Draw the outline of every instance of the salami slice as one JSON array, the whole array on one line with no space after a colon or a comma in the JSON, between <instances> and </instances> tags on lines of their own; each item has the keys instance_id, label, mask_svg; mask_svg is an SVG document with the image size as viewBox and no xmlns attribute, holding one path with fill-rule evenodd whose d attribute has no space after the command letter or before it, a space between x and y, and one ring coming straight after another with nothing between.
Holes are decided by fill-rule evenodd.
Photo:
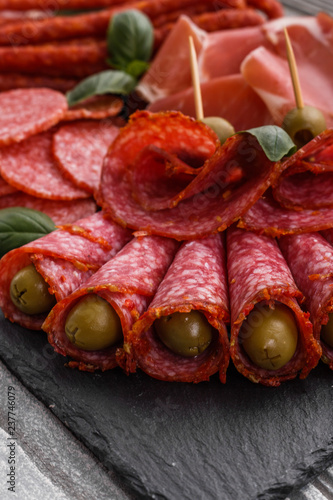
<instances>
[{"instance_id":1,"label":"salami slice","mask_svg":"<svg viewBox=\"0 0 333 500\"><path fill-rule=\"evenodd\" d=\"M297 287L285 260L275 240L233 227L227 231L227 259L231 316L231 328L230 353L237 370L252 381L269 386L278 386L283 381L295 378L299 374L300 378L305 378L317 364L321 355L320 344L315 340L308 313L303 312L299 305L304 297Z\"/></svg>"},{"instance_id":2,"label":"salami slice","mask_svg":"<svg viewBox=\"0 0 333 500\"><path fill-rule=\"evenodd\" d=\"M131 352L134 364L154 378L167 381L198 382L208 380L214 373L219 372L221 381L225 382L229 356L229 343L225 324L229 319L226 271L224 246L221 235L217 234L204 239L184 243L177 254L148 309L134 325L130 335L126 352ZM210 344L201 337L197 345L187 345L188 339L181 338L188 323L192 324L192 332L196 328L208 328ZM170 345L161 341L157 333L156 322L160 320L176 329L177 340ZM132 365L128 362L129 371Z\"/></svg>"},{"instance_id":3,"label":"salami slice","mask_svg":"<svg viewBox=\"0 0 333 500\"><path fill-rule=\"evenodd\" d=\"M333 226L333 208L323 208L316 210L306 209L298 211L289 209L282 207L274 199L271 192L268 190L263 197L256 202L241 218L238 224L239 227L273 236L279 236L289 234L297 234L323 230Z\"/></svg>"},{"instance_id":4,"label":"salami slice","mask_svg":"<svg viewBox=\"0 0 333 500\"><path fill-rule=\"evenodd\" d=\"M10 194L11 194L17 191L16 188L15 188L6 182L0 175L0 197L3 196Z\"/></svg>"},{"instance_id":5,"label":"salami slice","mask_svg":"<svg viewBox=\"0 0 333 500\"><path fill-rule=\"evenodd\" d=\"M152 236L132 240L112 259L98 271L82 286L55 306L44 323L43 328L48 334L48 339L58 353L72 357L73 361L69 365L84 370L92 371L98 369L105 370L117 367L117 356L123 361L126 356L122 346L127 350L127 339L134 322L147 308L171 262L178 247L177 243L173 240ZM92 295L100 297L110 304L120 320L122 333L123 341L103 349L87 350L78 347L70 341L65 332L66 320L71 310L80 300Z\"/></svg>"},{"instance_id":6,"label":"salami slice","mask_svg":"<svg viewBox=\"0 0 333 500\"><path fill-rule=\"evenodd\" d=\"M37 197L58 200L70 200L90 197L90 193L76 186L68 179L63 176L53 156L52 151L53 131L47 131L24 140L18 144L9 146L0 150L0 171L3 178L10 184L16 188L26 193Z\"/></svg>"},{"instance_id":7,"label":"salami slice","mask_svg":"<svg viewBox=\"0 0 333 500\"><path fill-rule=\"evenodd\" d=\"M120 113L123 107L123 101L119 97L111 95L105 95L101 96L96 96L89 98L82 102L71 107L66 113L62 121L71 121L83 119L92 119L101 120L110 117L115 117Z\"/></svg>"},{"instance_id":8,"label":"salami slice","mask_svg":"<svg viewBox=\"0 0 333 500\"><path fill-rule=\"evenodd\" d=\"M322 351L322 360L329 365L333 370L333 345L327 344L321 336L322 326L327 324L330 316L333 310L333 248L325 238L318 233L304 233L306 234L284 236L280 238L279 245L291 271L297 285L304 295L306 308L310 313L310 319L313 325L314 336L321 343Z\"/></svg>"},{"instance_id":9,"label":"salami slice","mask_svg":"<svg viewBox=\"0 0 333 500\"><path fill-rule=\"evenodd\" d=\"M1 111L0 118L0 146L9 145L27 138L38 133L48 129L60 121L68 108L65 96L59 92L49 89L17 89L4 92L0 94L0 107Z\"/></svg>"},{"instance_id":10,"label":"salami slice","mask_svg":"<svg viewBox=\"0 0 333 500\"><path fill-rule=\"evenodd\" d=\"M118 128L106 121L77 121L63 126L53 135L53 154L65 176L71 180L73 184L91 193L95 191L99 185L104 156L106 155L108 148L118 134Z\"/></svg>"},{"instance_id":11,"label":"salami slice","mask_svg":"<svg viewBox=\"0 0 333 500\"><path fill-rule=\"evenodd\" d=\"M15 207L25 207L41 211L45 213L53 220L56 225L72 223L84 217L86 217L95 213L97 208L93 198L80 199L71 201L62 201L37 198L18 191L11 194L0 197L0 208Z\"/></svg>"},{"instance_id":12,"label":"salami slice","mask_svg":"<svg viewBox=\"0 0 333 500\"><path fill-rule=\"evenodd\" d=\"M265 191L278 174L279 164L269 161L254 136L247 134L236 135L230 138L221 146L217 147L216 137L209 128L198 122L177 112L153 113L141 110L133 115L129 124L122 129L110 148L104 162L100 189L96 196L98 204L119 223L146 233L172 237L179 240L200 238L224 229L246 212ZM145 178L140 177L140 155L149 145L162 149L195 166L209 156L200 171L190 183L184 188L182 173L179 177L179 169L168 168L168 160L157 172L162 172L158 177L155 170L141 169ZM149 210L136 201L139 192L145 190L145 199L151 199ZM162 199L165 208L158 210ZM132 177L134 171L138 172L133 183ZM172 180L164 182L169 174Z\"/></svg>"},{"instance_id":13,"label":"salami slice","mask_svg":"<svg viewBox=\"0 0 333 500\"><path fill-rule=\"evenodd\" d=\"M131 233L106 218L102 212L98 212L87 219L77 221L71 230L67 227L55 231L41 238L19 248L8 252L0 261L0 306L7 318L27 328L36 330L40 329L48 313L33 314L27 313L18 308L11 299L10 289L13 278L19 271L33 263L39 273L48 285L48 292L55 296L56 301L61 300L83 283L98 269L118 252L131 238Z\"/></svg>"}]
</instances>

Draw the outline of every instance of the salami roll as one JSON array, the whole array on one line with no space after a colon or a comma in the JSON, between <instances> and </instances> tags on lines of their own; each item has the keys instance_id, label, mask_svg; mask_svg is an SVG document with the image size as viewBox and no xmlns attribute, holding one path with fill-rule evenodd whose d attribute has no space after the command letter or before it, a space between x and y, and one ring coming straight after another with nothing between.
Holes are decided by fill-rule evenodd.
<instances>
[{"instance_id":1,"label":"salami roll","mask_svg":"<svg viewBox=\"0 0 333 500\"><path fill-rule=\"evenodd\" d=\"M321 355L321 347L314 337L309 315L302 310L299 304L304 298L297 286L275 239L232 227L227 230L227 261L231 316L231 327L230 350L231 357L238 371L253 382L269 386L278 386L282 382L294 378L298 375L304 379L317 364Z\"/></svg>"},{"instance_id":2,"label":"salami roll","mask_svg":"<svg viewBox=\"0 0 333 500\"><path fill-rule=\"evenodd\" d=\"M71 226L66 226L21 247L13 250L4 255L0 262L0 306L8 319L30 329L39 330L49 311L54 304L72 292L121 249L131 237L131 233L106 218L102 212L98 212L86 219L80 220ZM35 290L40 291L40 295L34 295ZM45 310L40 311L40 307Z\"/></svg>"},{"instance_id":3,"label":"salami roll","mask_svg":"<svg viewBox=\"0 0 333 500\"><path fill-rule=\"evenodd\" d=\"M91 371L98 369L105 370L117 367L117 356L123 364L126 356L128 334L134 323L146 309L155 293L159 284L171 263L178 246L175 240L151 236L131 240L117 255L102 267L82 286L55 306L43 324L43 328L48 334L48 339L56 351L73 359L68 365L84 370Z\"/></svg>"},{"instance_id":4,"label":"salami roll","mask_svg":"<svg viewBox=\"0 0 333 500\"><path fill-rule=\"evenodd\" d=\"M19 143L0 149L0 171L3 178L12 186L30 195L42 198L58 200L71 200L90 197L91 193L84 189L78 187L63 175L56 161L53 156L52 148L53 140L53 131L49 130L33 136Z\"/></svg>"},{"instance_id":5,"label":"salami roll","mask_svg":"<svg viewBox=\"0 0 333 500\"><path fill-rule=\"evenodd\" d=\"M59 92L50 89L41 88L37 89L17 89L0 93L0 107L1 111L0 118L0 147L18 142L31 136L48 129L59 122L61 120L68 108L65 96Z\"/></svg>"},{"instance_id":6,"label":"salami roll","mask_svg":"<svg viewBox=\"0 0 333 500\"><path fill-rule=\"evenodd\" d=\"M306 234L282 236L279 240L279 245L291 271L297 285L305 297L305 307L310 313L310 319L313 325L313 330L315 338L321 343L322 351L322 360L329 365L333 370L333 339L332 320L331 320L333 308L333 248L329 242L319 233L304 233Z\"/></svg>"},{"instance_id":7,"label":"salami roll","mask_svg":"<svg viewBox=\"0 0 333 500\"><path fill-rule=\"evenodd\" d=\"M226 372L229 361L229 343L225 324L229 319L229 312L224 245L220 233L203 239L183 243L177 254L148 309L134 325L130 335L127 351L131 352L134 367L138 367L154 378L167 381L198 382L209 380L210 376L218 371L222 382L226 381ZM131 371L130 359L129 355L127 368Z\"/></svg>"},{"instance_id":8,"label":"salami roll","mask_svg":"<svg viewBox=\"0 0 333 500\"><path fill-rule=\"evenodd\" d=\"M122 129L110 148L104 162L100 189L96 195L97 203L120 224L150 234L172 237L178 240L197 239L225 229L247 211L271 184L279 173L279 163L272 162L268 159L254 136L246 133L232 136L221 146L214 132L202 123L186 116L179 112L152 113L145 111L140 111L133 114L128 125Z\"/></svg>"},{"instance_id":9,"label":"salami roll","mask_svg":"<svg viewBox=\"0 0 333 500\"><path fill-rule=\"evenodd\" d=\"M6 195L0 197L0 209L11 207L26 207L46 213L53 221L57 225L62 224L73 223L80 219L94 214L97 209L95 202L92 198L88 198L69 201L43 199L34 197L16 190L14 193Z\"/></svg>"},{"instance_id":10,"label":"salami roll","mask_svg":"<svg viewBox=\"0 0 333 500\"><path fill-rule=\"evenodd\" d=\"M104 156L105 156L109 147L118 133L118 128L111 123L104 121L77 121L60 127L53 137L53 154L61 170L67 178L71 180L73 184L93 194L99 185Z\"/></svg>"}]
</instances>

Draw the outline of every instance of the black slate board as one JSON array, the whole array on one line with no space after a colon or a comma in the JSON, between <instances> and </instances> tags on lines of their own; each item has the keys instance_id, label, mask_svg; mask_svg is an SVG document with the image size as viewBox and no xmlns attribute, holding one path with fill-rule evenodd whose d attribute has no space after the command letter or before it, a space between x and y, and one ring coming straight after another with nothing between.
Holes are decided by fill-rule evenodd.
<instances>
[{"instance_id":1,"label":"black slate board","mask_svg":"<svg viewBox=\"0 0 333 500\"><path fill-rule=\"evenodd\" d=\"M222 385L216 376L210 382L196 385L160 382L140 373L128 377L119 370L92 374L74 371L64 366L64 357L54 353L44 333L28 331L5 320L0 311L0 358L31 392L44 402L99 459L106 467L117 471L128 485L133 488L136 498L177 500L182 499L211 500L284 499L292 489L303 485L333 462L332 412L333 404L333 373L323 364L316 368L305 381L295 380L284 384L278 388L268 388L250 383L231 366L226 385Z\"/></svg>"}]
</instances>

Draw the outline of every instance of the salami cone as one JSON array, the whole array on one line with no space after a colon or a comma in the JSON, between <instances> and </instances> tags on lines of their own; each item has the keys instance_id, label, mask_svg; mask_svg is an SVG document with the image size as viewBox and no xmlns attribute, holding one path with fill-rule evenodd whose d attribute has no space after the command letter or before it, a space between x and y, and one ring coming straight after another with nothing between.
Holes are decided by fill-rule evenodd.
<instances>
[{"instance_id":1,"label":"salami cone","mask_svg":"<svg viewBox=\"0 0 333 500\"><path fill-rule=\"evenodd\" d=\"M230 350L232 359L238 371L254 382L269 386L278 386L283 381L294 378L298 375L304 379L317 364L321 355L321 347L314 337L309 314L302 311L299 304L304 298L297 286L275 239L232 227L227 232L227 260L231 315L231 329Z\"/></svg>"},{"instance_id":2,"label":"salami cone","mask_svg":"<svg viewBox=\"0 0 333 500\"><path fill-rule=\"evenodd\" d=\"M160 237L150 236L133 239L112 259L103 266L82 286L55 306L44 323L43 328L48 334L49 341L58 353L69 356L73 359L68 365L87 371L93 371L97 369L105 370L113 368L119 364L124 367L128 353L128 334L134 323L147 308L171 262L178 247L178 243L174 240ZM109 305L117 319L121 333L121 340L110 346L98 349L87 349L87 343L78 342L78 335L76 326L72 337L72 328L68 326L67 321L76 305L87 299L102 303L100 299L104 299L103 304L110 312ZM93 331L89 342L95 342L97 338L96 330L98 315L93 311L87 316L83 310L85 317L85 324L80 326L78 330L83 330L90 322ZM111 328L107 327L107 335Z\"/></svg>"},{"instance_id":3,"label":"salami cone","mask_svg":"<svg viewBox=\"0 0 333 500\"><path fill-rule=\"evenodd\" d=\"M98 212L93 215L78 221L74 224L64 226L41 238L9 252L0 260L0 306L8 319L30 329L36 330L40 329L48 313L28 314L19 309L12 300L10 291L13 278L22 269L32 264L48 285L50 294L54 296L56 301L63 299L89 278L92 274L117 253L131 238L131 232L121 227L104 217L103 212ZM24 292L18 300L24 302Z\"/></svg>"},{"instance_id":4,"label":"salami cone","mask_svg":"<svg viewBox=\"0 0 333 500\"><path fill-rule=\"evenodd\" d=\"M313 324L314 337L321 343L322 351L322 360L326 363L333 369L333 347L325 341L321 334L325 332L325 325L328 323L330 315L333 309L333 248L329 242L319 233L306 233L304 234L283 236L279 241L280 247L285 258L290 268L296 283L306 298L305 302L305 306L310 313L310 318ZM332 236L332 230L327 231L322 233L329 238Z\"/></svg>"},{"instance_id":5,"label":"salami cone","mask_svg":"<svg viewBox=\"0 0 333 500\"><path fill-rule=\"evenodd\" d=\"M209 380L210 376L219 371L221 381L226 382L226 372L229 360L229 345L225 323L229 318L224 246L221 235L217 234L204 239L184 243L177 254L148 309L135 324L129 338L130 349L134 351L134 357L139 367L149 375L158 379L169 381L196 382ZM211 336L210 344L202 350L198 346L186 345L186 338L182 338L186 329L186 321L191 321L194 313L199 313L193 321L203 321L204 325L210 329ZM171 325L174 320L180 323L175 325L177 338L170 347L161 340L157 332L157 321L161 320ZM189 356L189 350L198 347L193 356ZM179 353L178 338L180 338L180 349L185 352Z\"/></svg>"}]
</instances>

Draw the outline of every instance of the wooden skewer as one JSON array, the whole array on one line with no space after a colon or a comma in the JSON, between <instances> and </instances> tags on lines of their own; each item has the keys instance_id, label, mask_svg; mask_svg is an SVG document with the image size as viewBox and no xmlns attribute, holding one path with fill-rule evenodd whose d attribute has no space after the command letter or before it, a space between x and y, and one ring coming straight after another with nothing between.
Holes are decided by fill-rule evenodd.
<instances>
[{"instance_id":1,"label":"wooden skewer","mask_svg":"<svg viewBox=\"0 0 333 500\"><path fill-rule=\"evenodd\" d=\"M195 109L196 115L197 120L202 120L204 117L202 99L200 84L198 66L196 53L194 44L192 36L189 36L190 57L191 69L192 81L194 92Z\"/></svg>"},{"instance_id":2,"label":"wooden skewer","mask_svg":"<svg viewBox=\"0 0 333 500\"><path fill-rule=\"evenodd\" d=\"M304 108L304 104L301 90L298 72L295 58L289 35L285 26L284 30L287 52L287 57L291 75L294 92L296 104L297 108L301 109Z\"/></svg>"}]
</instances>

